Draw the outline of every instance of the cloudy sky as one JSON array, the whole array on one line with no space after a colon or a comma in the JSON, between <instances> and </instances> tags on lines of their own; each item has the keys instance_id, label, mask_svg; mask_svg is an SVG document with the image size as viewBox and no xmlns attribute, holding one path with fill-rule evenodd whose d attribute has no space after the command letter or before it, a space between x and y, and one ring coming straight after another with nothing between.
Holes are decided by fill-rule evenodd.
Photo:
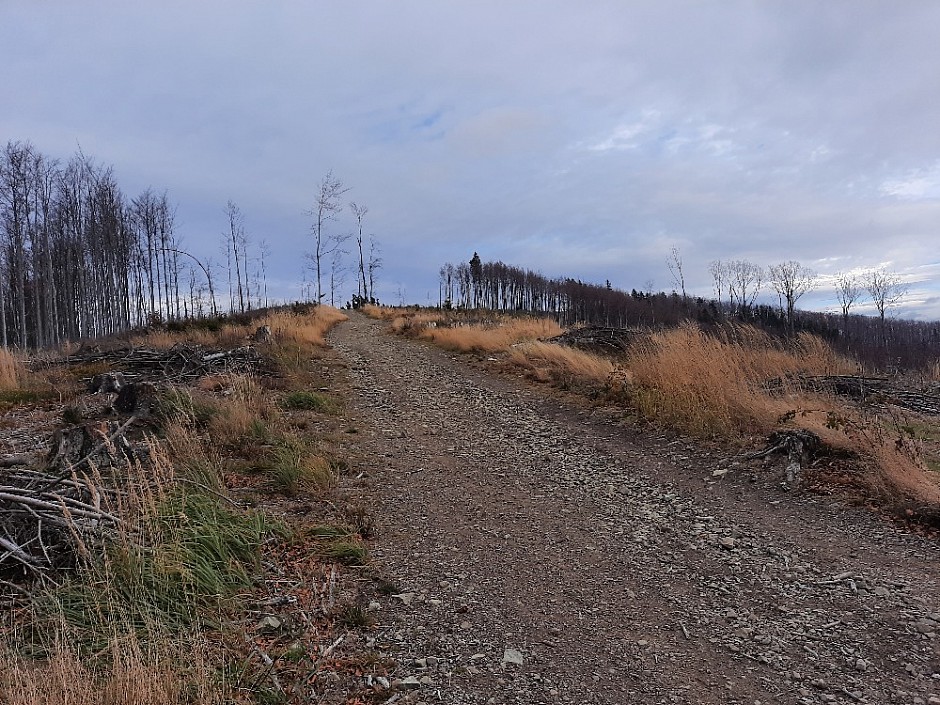
<instances>
[{"instance_id":1,"label":"cloudy sky","mask_svg":"<svg viewBox=\"0 0 940 705\"><path fill-rule=\"evenodd\" d=\"M330 169L350 188L347 197L367 206L366 233L374 233L384 251L379 292L387 302L436 302L440 264L481 257L625 288L673 288L666 261L673 246L680 250L690 293L710 294L709 261L744 258L765 265L795 259L825 275L882 265L901 274L911 289L902 313L920 318L940 319L940 3L929 0L898 3L851 0L762 2L481 0L396 0L349 2L127 2L0 0L0 141L28 140L45 155L66 159L78 148L113 167L121 187L132 197L149 186L170 192L184 246L199 257L218 256L228 199L240 205L250 237L270 243L269 287L283 297L299 297L305 254L311 247L308 214L319 182ZM800 302L815 309L835 305L832 290L823 287ZM348 213L333 226L341 233L354 227Z\"/></svg>"}]
</instances>

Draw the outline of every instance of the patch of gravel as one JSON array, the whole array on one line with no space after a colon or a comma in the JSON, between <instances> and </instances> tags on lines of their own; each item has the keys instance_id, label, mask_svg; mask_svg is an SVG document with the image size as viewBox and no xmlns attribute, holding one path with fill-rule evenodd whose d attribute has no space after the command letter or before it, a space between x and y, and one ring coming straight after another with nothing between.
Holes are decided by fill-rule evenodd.
<instances>
[{"instance_id":1,"label":"patch of gravel","mask_svg":"<svg viewBox=\"0 0 940 705\"><path fill-rule=\"evenodd\" d=\"M397 594L371 598L378 625L369 638L371 647L399 664L389 680L364 676L380 703L903 703L940 705L940 595L937 544L878 521L876 517L822 498L777 492L772 468L754 483L741 471L713 477L715 461L688 444L646 434L614 422L609 414L579 409L506 378L471 369L442 351L385 334L382 324L356 314L332 333L330 343L348 365L350 418L359 419L352 459L364 500L379 499L372 555L382 574L397 585Z\"/></svg>"}]
</instances>

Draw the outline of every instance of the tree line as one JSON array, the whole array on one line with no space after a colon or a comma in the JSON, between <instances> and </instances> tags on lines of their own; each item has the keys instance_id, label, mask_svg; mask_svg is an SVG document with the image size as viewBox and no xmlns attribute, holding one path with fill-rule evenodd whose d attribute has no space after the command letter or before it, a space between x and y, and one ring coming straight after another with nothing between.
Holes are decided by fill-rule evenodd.
<instances>
[{"instance_id":1,"label":"tree line","mask_svg":"<svg viewBox=\"0 0 940 705\"><path fill-rule=\"evenodd\" d=\"M225 207L225 225L219 240L222 261L217 265L211 256L201 260L184 248L176 226L175 210L166 193L149 188L133 198L120 189L112 168L101 165L80 151L65 162L48 157L28 142L9 141L0 152L0 344L28 349L54 346L68 340L94 338L148 325L210 315L243 313L269 305L267 282L268 246L264 240L255 246L245 227L245 219L238 205L230 200ZM320 182L311 211L313 250L308 256L314 280L306 284L301 299L335 302L350 269L345 263L345 243L354 237L358 252L356 304L375 300L376 277L382 263L377 239L363 231L368 208L356 203L347 204L358 224L356 233L332 232L328 226L344 207L342 197L348 190L330 173Z\"/></svg>"},{"instance_id":2,"label":"tree line","mask_svg":"<svg viewBox=\"0 0 940 705\"><path fill-rule=\"evenodd\" d=\"M732 321L749 322L781 335L792 335L801 331L816 333L847 353L875 367L923 368L940 358L940 322L923 322L895 319L888 314L902 302L906 289L898 274L882 269L836 275L834 285L840 313L811 312L797 309L798 300L821 283L818 274L794 260L765 268L744 260L713 261L709 266L714 286L715 298L693 297L686 294L683 261L677 249L673 249L668 263L675 285L672 293L655 292L651 281L642 289L628 292L613 287L609 281L601 285L563 277L549 278L536 271L499 262L483 262L476 252L468 262L443 265L439 271L439 305L443 308L482 308L499 311L515 311L551 316L565 326L581 323L624 328L669 327L691 319L709 327ZM877 311L877 317L858 315L851 311L867 297ZM769 290L777 297L778 306L758 303L758 295Z\"/></svg>"},{"instance_id":3,"label":"tree line","mask_svg":"<svg viewBox=\"0 0 940 705\"><path fill-rule=\"evenodd\" d=\"M80 151L64 165L47 157L26 142L8 142L0 157L0 343L24 348L54 345L66 340L103 335L146 323L153 314L168 317L184 315L186 281L181 281L180 250L175 230L174 212L165 195L148 190L131 200L121 191L111 169L98 165Z\"/></svg>"}]
</instances>

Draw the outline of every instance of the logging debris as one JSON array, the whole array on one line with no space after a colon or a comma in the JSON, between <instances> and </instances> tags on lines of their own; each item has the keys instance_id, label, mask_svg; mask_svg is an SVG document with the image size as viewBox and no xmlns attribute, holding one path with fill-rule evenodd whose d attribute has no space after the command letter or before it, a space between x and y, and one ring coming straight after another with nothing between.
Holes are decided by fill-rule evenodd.
<instances>
[{"instance_id":1,"label":"logging debris","mask_svg":"<svg viewBox=\"0 0 940 705\"><path fill-rule=\"evenodd\" d=\"M841 375L827 375L801 378L804 386L813 391L848 397L864 403L880 405L890 405L918 413L936 416L940 415L940 384L934 383L918 389L912 389L886 377Z\"/></svg>"},{"instance_id":2,"label":"logging debris","mask_svg":"<svg viewBox=\"0 0 940 705\"><path fill-rule=\"evenodd\" d=\"M636 337L647 332L633 329L596 326L585 326L578 328L574 328L547 340L547 342L575 348L613 353L621 353L625 351Z\"/></svg>"},{"instance_id":3,"label":"logging debris","mask_svg":"<svg viewBox=\"0 0 940 705\"><path fill-rule=\"evenodd\" d=\"M71 355L51 360L37 360L32 364L33 370L58 365L86 365L106 363L112 367L112 371L94 376L89 384L90 392L120 392L121 388L130 382L147 380L176 381L182 382L194 380L207 375L223 373L262 375L277 375L271 363L254 346L248 345L226 350L211 350L199 345L181 343L164 350L135 347L127 347L104 350L97 347L84 348Z\"/></svg>"},{"instance_id":4,"label":"logging debris","mask_svg":"<svg viewBox=\"0 0 940 705\"><path fill-rule=\"evenodd\" d=\"M0 583L20 593L14 581L26 575L34 575L73 564L77 555L103 540L121 521L111 509L116 492L115 482L104 480L111 468L126 465L135 454L124 432L137 418L133 417L121 424L114 422L91 423L57 430L45 462L27 454L6 457L3 466L9 468L0 478Z\"/></svg>"}]
</instances>

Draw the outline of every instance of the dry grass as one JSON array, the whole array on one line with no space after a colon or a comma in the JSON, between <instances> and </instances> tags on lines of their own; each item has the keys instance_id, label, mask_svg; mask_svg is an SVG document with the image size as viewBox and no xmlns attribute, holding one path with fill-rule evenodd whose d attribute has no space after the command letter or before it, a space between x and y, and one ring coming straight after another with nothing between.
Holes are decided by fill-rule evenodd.
<instances>
[{"instance_id":1,"label":"dry grass","mask_svg":"<svg viewBox=\"0 0 940 705\"><path fill-rule=\"evenodd\" d=\"M554 320L535 318L510 318L500 320L492 325L471 325L448 328L442 327L427 327L420 331L419 337L428 340L445 349L462 352L480 352L491 353L508 351L512 346L522 342L554 337L563 331Z\"/></svg>"},{"instance_id":2,"label":"dry grass","mask_svg":"<svg viewBox=\"0 0 940 705\"><path fill-rule=\"evenodd\" d=\"M711 336L692 324L654 334L630 347L626 365L632 380L630 391L631 401L641 416L698 436L764 433L794 404L793 396L801 391L790 381L800 374L835 374L856 372L856 364L838 356L819 339L804 334L788 346L751 327L739 327ZM771 395L765 388L769 380L778 380L782 387Z\"/></svg>"},{"instance_id":3,"label":"dry grass","mask_svg":"<svg viewBox=\"0 0 940 705\"><path fill-rule=\"evenodd\" d=\"M227 688L216 682L197 649L187 649L185 654L168 654L168 644L158 652L152 649L146 652L138 641L131 639L113 639L108 656L101 663L80 657L67 642L60 641L46 660L34 661L5 652L0 655L0 702L9 705L42 705L57 704L82 705L214 705L233 701ZM180 663L190 664L185 671L180 667Z\"/></svg>"},{"instance_id":4,"label":"dry grass","mask_svg":"<svg viewBox=\"0 0 940 705\"><path fill-rule=\"evenodd\" d=\"M940 359L928 366L927 371L926 377L928 381L933 382L940 382Z\"/></svg>"},{"instance_id":5,"label":"dry grass","mask_svg":"<svg viewBox=\"0 0 940 705\"><path fill-rule=\"evenodd\" d=\"M265 324L270 326L275 338L279 343L308 344L320 346L325 346L325 334L337 324L349 318L339 310L331 306L321 305L315 308L311 314L298 314L287 312L278 312L270 315L259 321L259 325Z\"/></svg>"},{"instance_id":6,"label":"dry grass","mask_svg":"<svg viewBox=\"0 0 940 705\"><path fill-rule=\"evenodd\" d=\"M236 445L242 443L246 437L250 436L256 424L276 422L279 418L279 412L269 393L263 389L257 380L245 375L221 375L214 378L213 384L225 402L217 404L219 412L208 421L208 428L211 436L216 443L224 445Z\"/></svg>"},{"instance_id":7,"label":"dry grass","mask_svg":"<svg viewBox=\"0 0 940 705\"><path fill-rule=\"evenodd\" d=\"M396 307L387 307L368 304L359 309L364 313L373 319L382 320L392 320L401 315L403 309Z\"/></svg>"},{"instance_id":8,"label":"dry grass","mask_svg":"<svg viewBox=\"0 0 940 705\"><path fill-rule=\"evenodd\" d=\"M783 426L813 431L826 447L855 458L862 471L853 481L866 488L866 494L891 509L915 507L919 513L928 514L940 510L940 489L931 477L916 440L903 431L905 421L863 411L839 399L810 393L800 388L799 375L856 374L858 365L835 354L822 340L804 333L791 343L780 342L755 329L747 327L734 328L717 336L708 335L692 324L680 328L652 335L631 347L626 364L630 375L627 394L633 406L642 417L700 437L719 437L734 442L752 435L765 435Z\"/></svg>"},{"instance_id":9,"label":"dry grass","mask_svg":"<svg viewBox=\"0 0 940 705\"><path fill-rule=\"evenodd\" d=\"M508 362L515 367L525 370L530 377L541 382L553 382L567 388L575 386L600 388L608 384L615 369L614 364L608 359L579 350L550 343L535 341L516 346L511 349Z\"/></svg>"}]
</instances>

